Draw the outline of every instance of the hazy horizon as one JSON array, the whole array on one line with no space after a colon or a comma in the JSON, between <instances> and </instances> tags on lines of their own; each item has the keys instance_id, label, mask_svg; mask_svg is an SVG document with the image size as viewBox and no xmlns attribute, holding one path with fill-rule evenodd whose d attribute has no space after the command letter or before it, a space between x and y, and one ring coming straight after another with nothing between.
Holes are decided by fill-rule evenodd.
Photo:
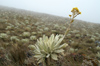
<instances>
[{"instance_id":1,"label":"hazy horizon","mask_svg":"<svg viewBox=\"0 0 100 66\"><path fill-rule=\"evenodd\" d=\"M89 1L85 0L40 0L42 1L38 0L8 0L10 1L4 0L0 0L0 5L3 6L13 7L15 8L27 10L32 11L43 13L55 15L59 16L68 17L70 16L68 15L72 13L70 12L73 7L78 7L79 9L79 10L83 13L75 18L75 19L79 19L80 20L92 22L96 23L100 23L100 18L99 20L100 15L99 10L100 10L99 6L100 2L100 0L87 0Z\"/></svg>"}]
</instances>

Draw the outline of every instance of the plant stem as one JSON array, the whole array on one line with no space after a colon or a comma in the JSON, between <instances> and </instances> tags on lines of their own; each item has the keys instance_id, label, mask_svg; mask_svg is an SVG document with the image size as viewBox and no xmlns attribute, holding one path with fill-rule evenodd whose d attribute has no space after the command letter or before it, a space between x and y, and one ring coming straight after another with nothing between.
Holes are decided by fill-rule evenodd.
<instances>
[{"instance_id":1,"label":"plant stem","mask_svg":"<svg viewBox=\"0 0 100 66\"><path fill-rule=\"evenodd\" d=\"M50 66L51 65L50 56L47 60L47 62L48 66Z\"/></svg>"},{"instance_id":2,"label":"plant stem","mask_svg":"<svg viewBox=\"0 0 100 66\"><path fill-rule=\"evenodd\" d=\"M71 25L74 19L77 15L75 16L73 15L72 19L70 16L70 23L68 27L65 32L64 37L65 39L65 37L68 33L70 31Z\"/></svg>"}]
</instances>

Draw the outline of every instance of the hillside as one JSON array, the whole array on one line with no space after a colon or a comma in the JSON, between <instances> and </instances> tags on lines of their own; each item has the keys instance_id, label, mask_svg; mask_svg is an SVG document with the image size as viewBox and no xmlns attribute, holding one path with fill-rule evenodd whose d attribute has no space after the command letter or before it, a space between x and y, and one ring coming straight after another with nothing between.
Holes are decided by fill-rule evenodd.
<instances>
[{"instance_id":1,"label":"hillside","mask_svg":"<svg viewBox=\"0 0 100 66\"><path fill-rule=\"evenodd\" d=\"M38 39L44 35L50 36L52 34L59 34L63 35L65 31L68 26L69 22L69 18L68 18L57 16L41 13L40 13L18 9L8 7L0 6L0 66L33 66L37 66L36 60L34 60L32 51L27 47L30 45L34 45ZM97 66L99 64L100 56L99 51L100 53L100 24L87 22L79 20L75 20L71 27L71 29L70 31L65 38L62 43L67 43L69 46L65 48L65 55L61 58L63 59L59 59L59 61L55 62L57 66L79 66L83 64L81 63L85 64L86 63L82 60L89 60L93 66ZM33 37L35 38L30 38ZM43 65L38 65L41 66ZM95 60L97 61L94 61Z\"/></svg>"}]
</instances>

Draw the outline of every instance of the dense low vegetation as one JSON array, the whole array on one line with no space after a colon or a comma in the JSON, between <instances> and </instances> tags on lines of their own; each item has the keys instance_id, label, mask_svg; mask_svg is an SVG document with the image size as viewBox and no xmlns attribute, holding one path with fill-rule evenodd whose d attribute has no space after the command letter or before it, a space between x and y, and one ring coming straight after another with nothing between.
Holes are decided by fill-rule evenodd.
<instances>
[{"instance_id":1,"label":"dense low vegetation","mask_svg":"<svg viewBox=\"0 0 100 66\"><path fill-rule=\"evenodd\" d=\"M33 49L29 46L36 44L37 40L38 39L44 35L49 36L52 34L56 35L59 34L62 36L69 24L69 18L67 18L56 16L45 14L28 11L11 8L0 6L0 66L42 66L42 64L37 64L37 62L36 58L32 57L34 56ZM84 65L91 66L97 66L99 65L100 55L100 24L92 23L87 22L79 20L75 20L72 25L71 28L71 29L65 38L62 42L62 43L66 43L69 45L63 50L65 50L64 53L58 56L58 60L56 61L51 61L56 64L54 65L57 66L86 66Z\"/></svg>"}]
</instances>

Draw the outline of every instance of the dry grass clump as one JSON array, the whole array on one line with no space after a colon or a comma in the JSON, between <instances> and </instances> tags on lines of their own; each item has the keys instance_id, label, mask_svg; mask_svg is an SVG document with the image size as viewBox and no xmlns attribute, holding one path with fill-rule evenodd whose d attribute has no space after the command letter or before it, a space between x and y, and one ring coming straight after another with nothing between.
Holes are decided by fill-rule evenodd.
<instances>
[{"instance_id":1,"label":"dry grass clump","mask_svg":"<svg viewBox=\"0 0 100 66\"><path fill-rule=\"evenodd\" d=\"M17 66L21 65L22 66L24 64L24 60L25 60L27 56L26 55L27 47L25 47L25 45L23 45L13 44L12 47L13 48L9 50L9 58L14 65L16 66L17 64ZM27 46L28 45L26 45L26 46ZM22 50L22 48L23 48L23 49Z\"/></svg>"}]
</instances>

